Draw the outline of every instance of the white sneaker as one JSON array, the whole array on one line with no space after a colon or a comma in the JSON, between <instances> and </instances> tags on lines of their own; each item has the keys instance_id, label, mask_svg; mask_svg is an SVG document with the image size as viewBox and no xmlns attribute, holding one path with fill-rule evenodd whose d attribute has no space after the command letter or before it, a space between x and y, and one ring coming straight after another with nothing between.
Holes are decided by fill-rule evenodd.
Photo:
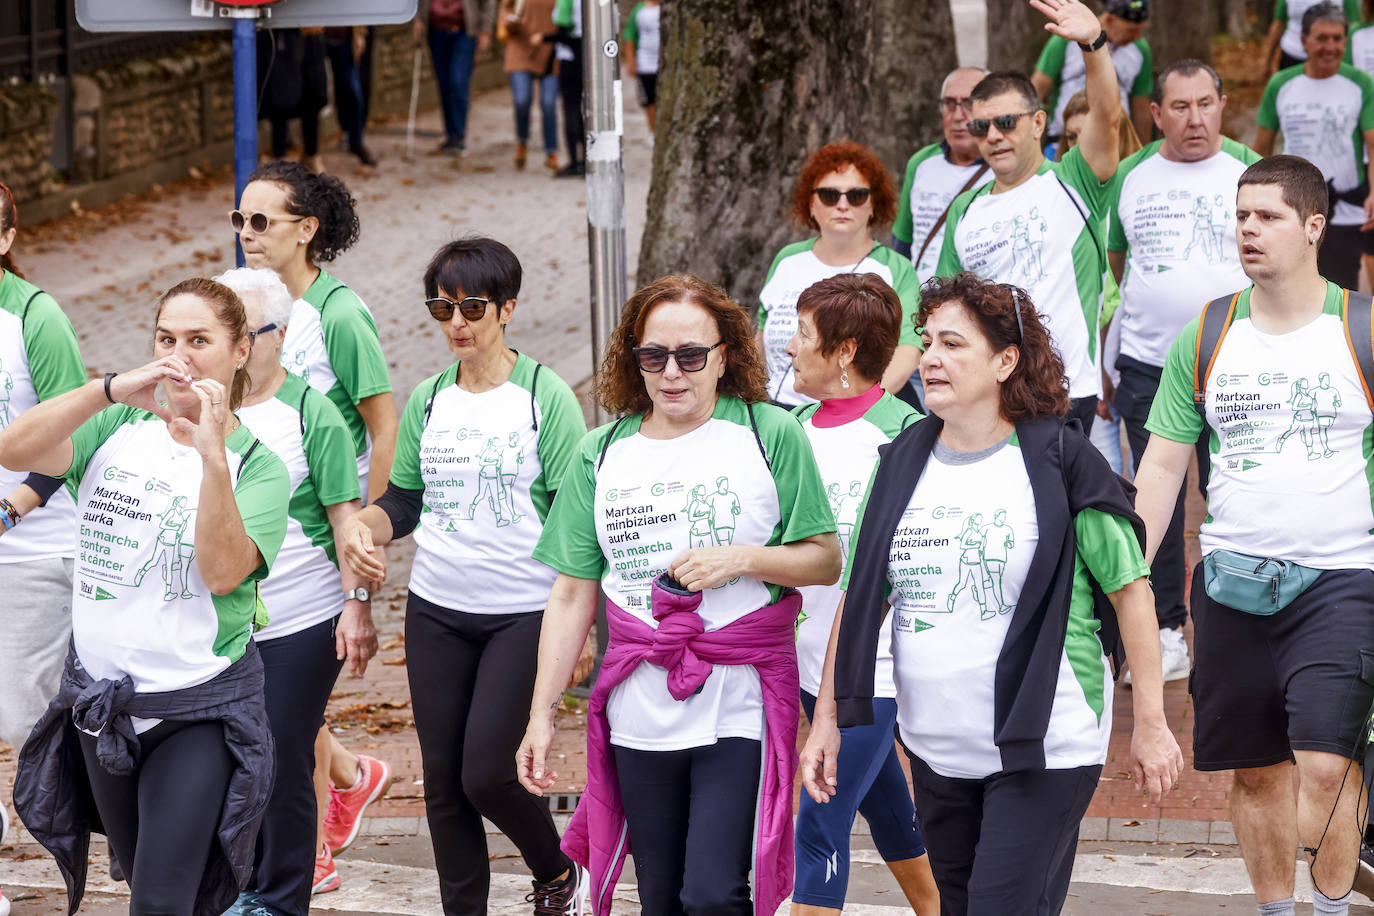
<instances>
[{"instance_id":1,"label":"white sneaker","mask_svg":"<svg viewBox=\"0 0 1374 916\"><path fill-rule=\"evenodd\" d=\"M1187 643L1181 630L1166 628L1160 630L1163 677L1164 683L1187 678L1190 672L1191 664Z\"/></svg>"}]
</instances>

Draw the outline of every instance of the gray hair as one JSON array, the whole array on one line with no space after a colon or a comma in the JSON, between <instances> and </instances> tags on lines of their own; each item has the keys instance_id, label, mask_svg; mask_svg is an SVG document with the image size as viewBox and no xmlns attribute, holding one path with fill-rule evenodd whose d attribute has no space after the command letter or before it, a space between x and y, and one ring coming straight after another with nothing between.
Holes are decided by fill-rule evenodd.
<instances>
[{"instance_id":1,"label":"gray hair","mask_svg":"<svg viewBox=\"0 0 1374 916\"><path fill-rule=\"evenodd\" d=\"M1182 77L1190 77L1199 72L1205 72L1212 81L1219 100L1224 95L1222 78L1212 66L1202 61L1194 59L1182 59L1167 66L1157 76L1149 99L1156 104L1163 105L1166 83L1169 76L1177 74Z\"/></svg>"},{"instance_id":2,"label":"gray hair","mask_svg":"<svg viewBox=\"0 0 1374 916\"><path fill-rule=\"evenodd\" d=\"M1301 22L1301 34L1305 36L1309 35L1313 25L1319 22L1330 22L1342 25L1348 34L1349 21L1342 7L1336 3L1326 0L1311 7L1303 14Z\"/></svg>"},{"instance_id":3,"label":"gray hair","mask_svg":"<svg viewBox=\"0 0 1374 916\"><path fill-rule=\"evenodd\" d=\"M980 78L988 73L985 69L980 67L966 66L961 66L949 72L941 83L940 96L943 97L947 94L948 83L958 74L963 71L970 71L978 74Z\"/></svg>"},{"instance_id":4,"label":"gray hair","mask_svg":"<svg viewBox=\"0 0 1374 916\"><path fill-rule=\"evenodd\" d=\"M245 267L228 270L213 279L232 290L244 301L246 309L252 301L261 307L263 324L275 324L278 330L286 329L293 307L294 301L287 287L275 271L265 268L254 268Z\"/></svg>"}]
</instances>

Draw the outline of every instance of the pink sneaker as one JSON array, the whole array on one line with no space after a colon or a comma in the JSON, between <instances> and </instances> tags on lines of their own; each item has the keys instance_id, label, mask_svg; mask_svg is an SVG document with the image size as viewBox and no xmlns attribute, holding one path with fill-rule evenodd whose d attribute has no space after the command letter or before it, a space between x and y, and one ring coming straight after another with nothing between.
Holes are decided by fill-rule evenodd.
<instances>
[{"instance_id":1,"label":"pink sneaker","mask_svg":"<svg viewBox=\"0 0 1374 916\"><path fill-rule=\"evenodd\" d=\"M360 777L355 786L345 789L331 788L329 805L324 824L325 840L331 854L339 854L348 848L355 840L360 830L363 814L367 807L383 795L389 786L392 773L390 766L384 761L364 755L358 755Z\"/></svg>"},{"instance_id":2,"label":"pink sneaker","mask_svg":"<svg viewBox=\"0 0 1374 916\"><path fill-rule=\"evenodd\" d=\"M312 887L311 891L312 895L330 892L336 890L340 887L341 882L329 848L326 844L319 851L315 859Z\"/></svg>"}]
</instances>

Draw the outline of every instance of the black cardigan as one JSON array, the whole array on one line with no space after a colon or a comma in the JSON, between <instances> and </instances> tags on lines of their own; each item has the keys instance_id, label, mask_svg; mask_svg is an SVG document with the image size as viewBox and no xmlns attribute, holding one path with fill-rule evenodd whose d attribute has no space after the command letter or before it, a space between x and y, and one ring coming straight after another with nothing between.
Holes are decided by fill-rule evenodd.
<instances>
[{"instance_id":1,"label":"black cardigan","mask_svg":"<svg viewBox=\"0 0 1374 916\"><path fill-rule=\"evenodd\" d=\"M1145 527L1132 508L1133 486L1114 473L1075 422L1051 418L1017 424L1018 438L1034 497L1040 537L994 671L994 736L1005 772L1045 768L1044 746L1067 629L1076 548L1073 516L1089 507L1129 519L1143 548ZM884 588L891 540L944 424L933 416L911 426L883 448L858 539L843 610L834 674L839 726L871 724L873 688L878 639L885 614ZM1103 624L1098 636L1114 661L1120 661L1120 636L1113 608L1094 582L1095 612Z\"/></svg>"}]
</instances>

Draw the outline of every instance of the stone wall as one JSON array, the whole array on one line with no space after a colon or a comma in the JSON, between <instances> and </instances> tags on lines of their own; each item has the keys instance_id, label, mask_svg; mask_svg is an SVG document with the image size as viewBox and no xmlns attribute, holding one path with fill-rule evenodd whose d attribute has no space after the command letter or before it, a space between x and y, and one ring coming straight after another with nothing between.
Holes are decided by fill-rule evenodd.
<instances>
[{"instance_id":1,"label":"stone wall","mask_svg":"<svg viewBox=\"0 0 1374 916\"><path fill-rule=\"evenodd\" d=\"M4 164L0 177L11 188L18 201L29 200L51 192L59 183L49 161L53 144L54 122L58 106L56 96L49 87L33 84L0 86L0 163Z\"/></svg>"}]
</instances>

